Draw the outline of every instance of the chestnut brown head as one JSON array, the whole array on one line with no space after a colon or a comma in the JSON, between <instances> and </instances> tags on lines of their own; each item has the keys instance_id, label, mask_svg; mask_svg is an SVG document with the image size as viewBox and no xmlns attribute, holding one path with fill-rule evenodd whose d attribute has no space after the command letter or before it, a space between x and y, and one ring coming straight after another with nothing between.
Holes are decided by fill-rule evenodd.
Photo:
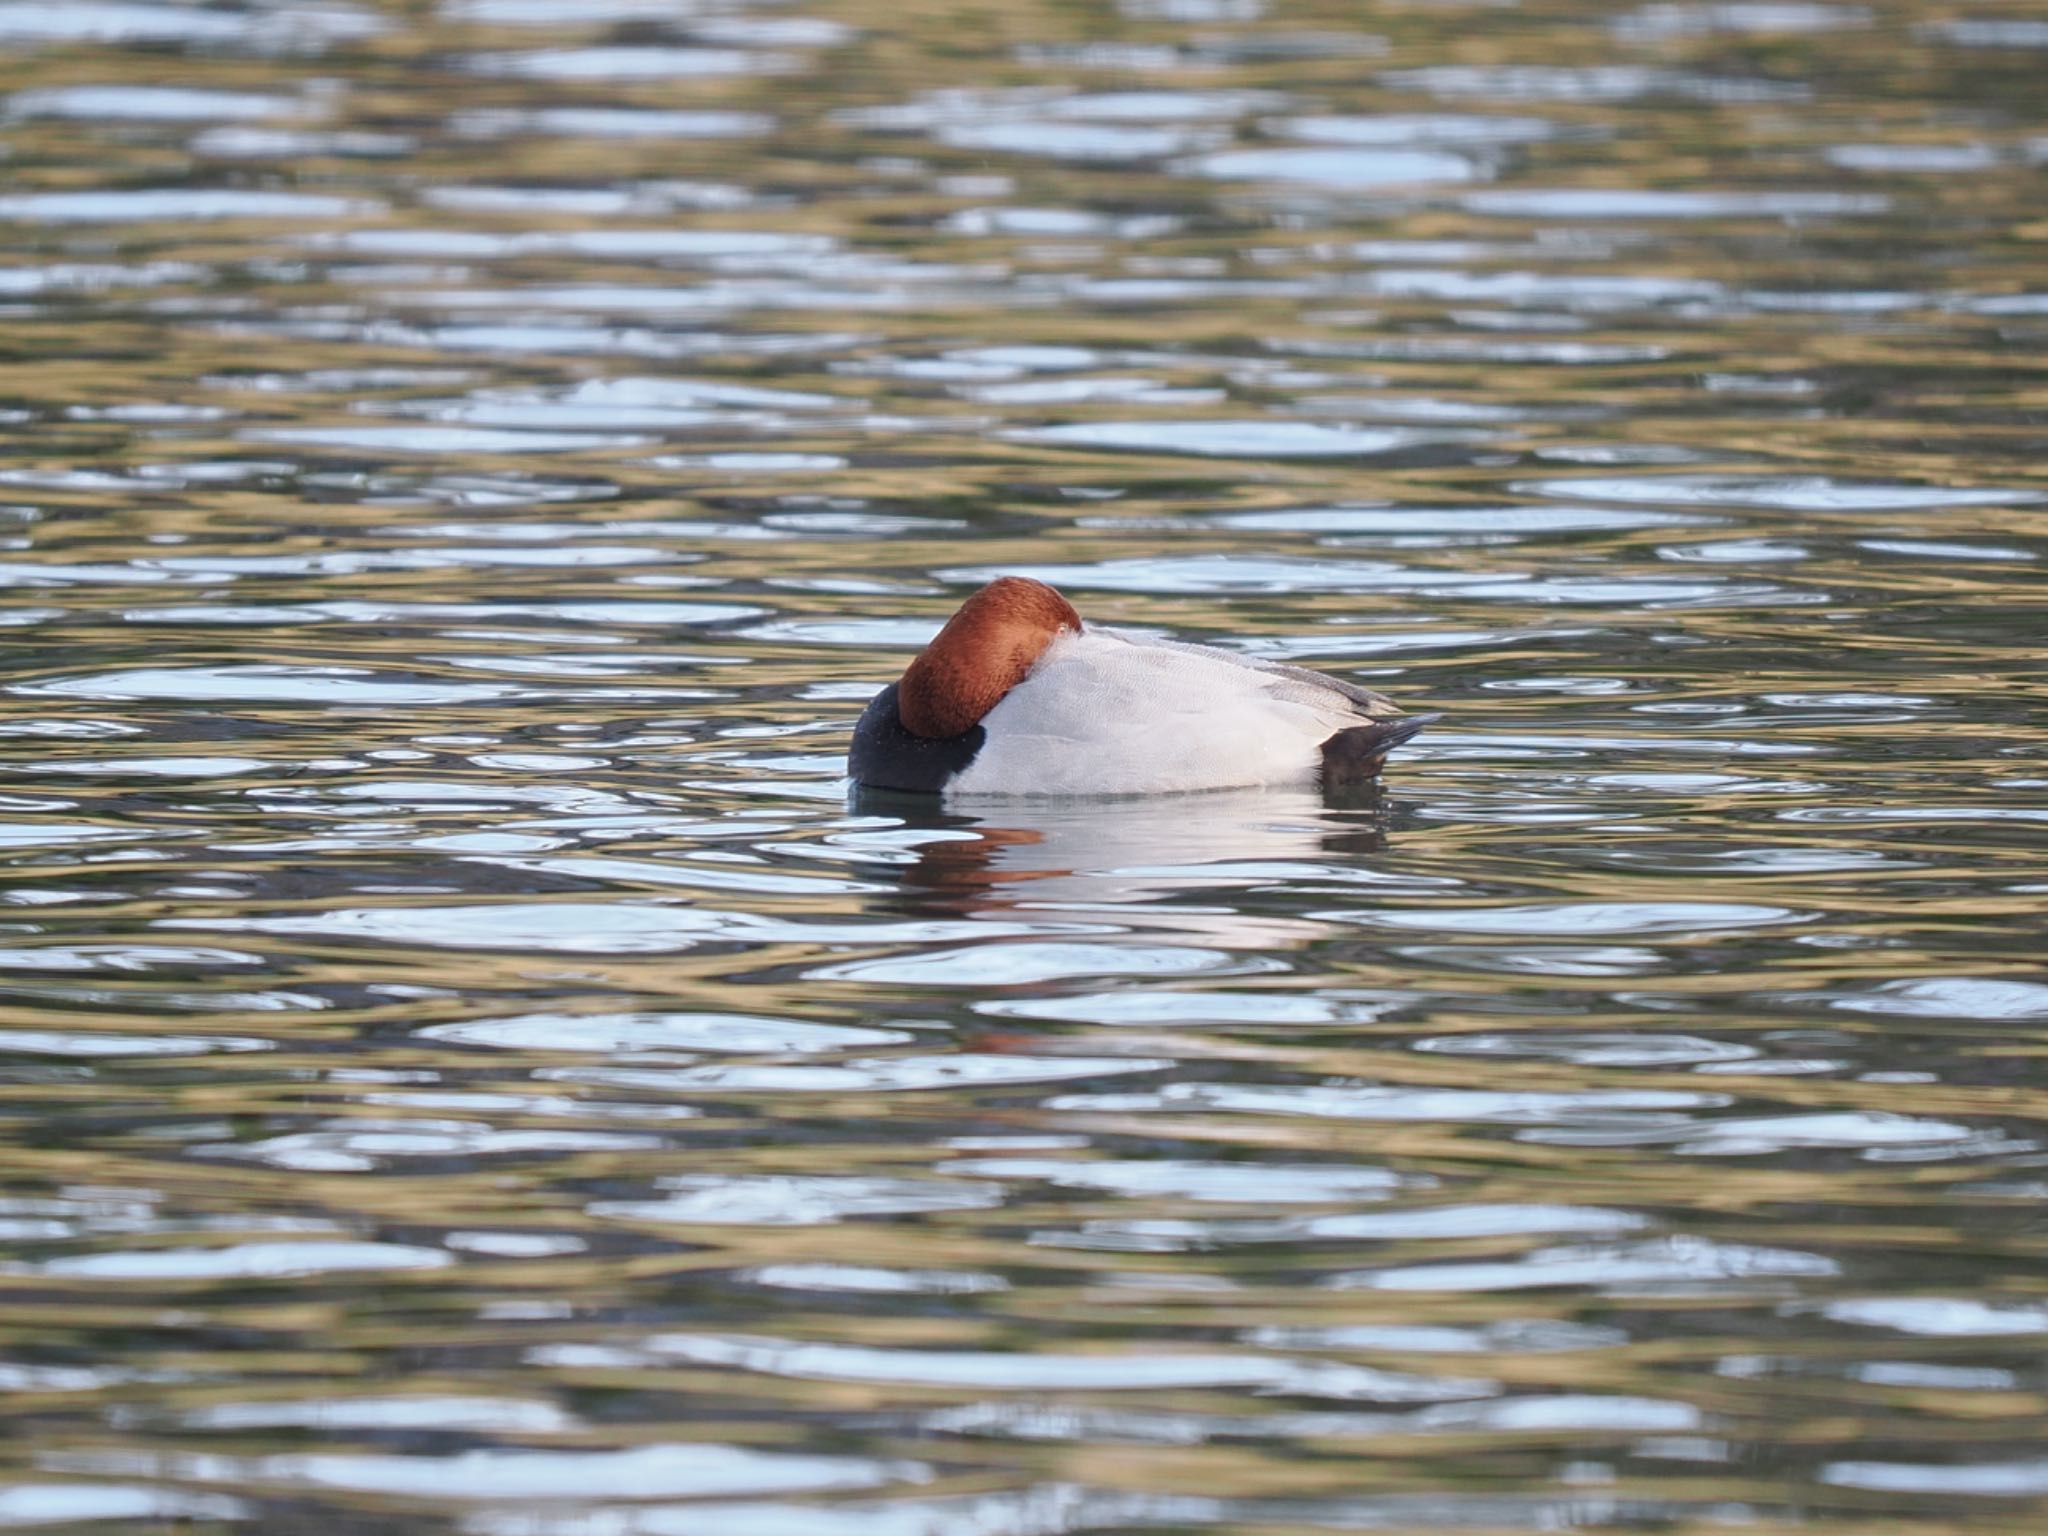
<instances>
[{"instance_id":1,"label":"chestnut brown head","mask_svg":"<svg viewBox=\"0 0 2048 1536\"><path fill-rule=\"evenodd\" d=\"M1031 669L1058 634L1082 630L1080 615L1056 589L1032 578L1012 576L995 579L968 599L909 667L898 685L898 715L905 729L918 736L938 738L957 736L973 728Z\"/></svg>"}]
</instances>

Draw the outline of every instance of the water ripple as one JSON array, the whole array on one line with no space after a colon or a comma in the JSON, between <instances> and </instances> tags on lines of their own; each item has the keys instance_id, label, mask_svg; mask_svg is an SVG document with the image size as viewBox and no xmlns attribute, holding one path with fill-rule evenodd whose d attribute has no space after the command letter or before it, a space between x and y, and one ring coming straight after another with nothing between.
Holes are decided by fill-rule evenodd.
<instances>
[{"instance_id":1,"label":"water ripple","mask_svg":"<svg viewBox=\"0 0 2048 1536\"><path fill-rule=\"evenodd\" d=\"M1 306L1 733L14 771L0 791L0 1425L11 1448L0 1525L610 1536L1014 1536L1149 1531L1928 1529L1999 1536L2040 1524L2044 1103L2042 603L2041 23L2009 6L1661 0L1604 8L1155 0L897 18L762 2L0 0ZM1368 786L1133 799L922 802L847 786L853 721L975 585L1006 573L1055 582L1092 623L1325 670L1439 718ZM1222 716L1158 731L1163 756L1198 752Z\"/></svg>"}]
</instances>

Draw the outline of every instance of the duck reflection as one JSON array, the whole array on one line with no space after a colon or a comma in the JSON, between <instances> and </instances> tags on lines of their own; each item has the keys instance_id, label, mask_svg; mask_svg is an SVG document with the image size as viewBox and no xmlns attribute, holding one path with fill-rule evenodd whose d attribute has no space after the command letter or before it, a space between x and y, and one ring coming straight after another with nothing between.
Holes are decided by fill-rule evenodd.
<instances>
[{"instance_id":1,"label":"duck reflection","mask_svg":"<svg viewBox=\"0 0 2048 1536\"><path fill-rule=\"evenodd\" d=\"M858 813L894 817L915 846L915 861L901 867L903 894L938 899L950 910L1097 913L1112 907L1119 927L1178 930L1207 942L1284 943L1322 931L1323 925L1276 914L1293 903L1274 899L1274 888L1367 884L1377 877L1356 862L1386 850L1385 808L1376 791L1363 802L1337 805L1315 792L1262 789L1154 799L1009 801L942 805L929 799L857 789L851 803ZM1235 891L1262 892L1254 901L1189 903L1185 898Z\"/></svg>"}]
</instances>

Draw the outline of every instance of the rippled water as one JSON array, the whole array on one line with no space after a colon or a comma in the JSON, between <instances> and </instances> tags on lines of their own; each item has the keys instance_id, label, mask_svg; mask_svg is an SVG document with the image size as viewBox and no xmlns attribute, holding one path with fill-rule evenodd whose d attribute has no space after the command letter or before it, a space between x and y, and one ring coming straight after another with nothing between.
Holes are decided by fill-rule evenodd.
<instances>
[{"instance_id":1,"label":"rippled water","mask_svg":"<svg viewBox=\"0 0 2048 1536\"><path fill-rule=\"evenodd\" d=\"M553 1536L942 1536L1477 1529L2036 1531L2048 1511L2048 1111L2042 557L2048 554L2046 13L2016 4L1339 5L1326 0L1130 0L972 7L638 0L203 5L0 0L4 662L0 1526ZM1328 669L1445 715L1362 805L1277 793L1102 804L850 804L841 770L851 720L974 583L1008 570L1053 579L1097 617Z\"/></svg>"}]
</instances>

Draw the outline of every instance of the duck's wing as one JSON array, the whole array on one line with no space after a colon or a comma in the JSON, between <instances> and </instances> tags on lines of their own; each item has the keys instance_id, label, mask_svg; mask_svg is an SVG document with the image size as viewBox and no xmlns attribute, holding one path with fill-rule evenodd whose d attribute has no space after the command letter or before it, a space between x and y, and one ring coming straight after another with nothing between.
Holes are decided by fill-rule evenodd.
<instances>
[{"instance_id":1,"label":"duck's wing","mask_svg":"<svg viewBox=\"0 0 2048 1536\"><path fill-rule=\"evenodd\" d=\"M1272 684L1271 691L1314 707L1331 708L1334 696L1350 705L1349 712L1374 720L1397 718L1403 713L1392 700L1372 690L1316 670L1249 657L1215 647L1164 639L1141 639L1113 631L1107 631L1135 644L1145 644L1196 654L1283 680L1291 689Z\"/></svg>"},{"instance_id":2,"label":"duck's wing","mask_svg":"<svg viewBox=\"0 0 2048 1536\"><path fill-rule=\"evenodd\" d=\"M1326 789L1362 787L1377 778L1388 754L1442 717L1438 714L1407 716L1388 698L1369 689L1311 669L1248 658L1216 648L1164 640L1156 643L1234 663L1277 680L1267 688L1273 696L1292 698L1326 715L1336 701L1342 700L1353 723L1337 723L1319 748L1321 782Z\"/></svg>"},{"instance_id":3,"label":"duck's wing","mask_svg":"<svg viewBox=\"0 0 2048 1536\"><path fill-rule=\"evenodd\" d=\"M1352 789L1375 781L1389 753L1441 718L1441 714L1406 715L1388 698L1362 686L1307 668L1257 660L1210 647L1189 646L1177 641L1161 643L1231 661L1276 680L1267 690L1276 697L1291 698L1316 710L1324 719L1339 700L1348 711L1344 722L1337 723L1319 746L1320 781L1325 789Z\"/></svg>"}]
</instances>

